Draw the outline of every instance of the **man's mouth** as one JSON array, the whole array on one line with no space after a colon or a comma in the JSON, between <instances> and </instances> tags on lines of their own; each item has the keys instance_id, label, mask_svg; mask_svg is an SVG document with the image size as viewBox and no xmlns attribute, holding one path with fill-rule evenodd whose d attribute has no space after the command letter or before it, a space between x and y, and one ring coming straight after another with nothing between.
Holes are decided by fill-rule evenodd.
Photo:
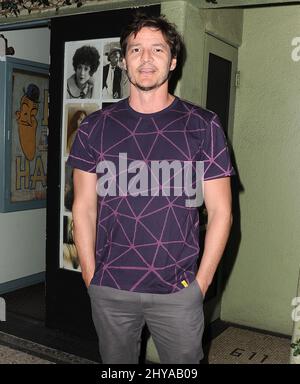
<instances>
[{"instance_id":1,"label":"man's mouth","mask_svg":"<svg viewBox=\"0 0 300 384\"><path fill-rule=\"evenodd\" d=\"M155 71L155 69L151 68L143 68L139 69L139 72L144 73L154 73Z\"/></svg>"}]
</instances>

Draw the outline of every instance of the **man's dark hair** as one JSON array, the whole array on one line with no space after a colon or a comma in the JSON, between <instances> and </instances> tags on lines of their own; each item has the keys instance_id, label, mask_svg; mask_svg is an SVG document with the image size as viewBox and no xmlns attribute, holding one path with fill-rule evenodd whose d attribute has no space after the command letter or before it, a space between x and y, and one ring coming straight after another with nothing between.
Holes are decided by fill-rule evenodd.
<instances>
[{"instance_id":1,"label":"man's dark hair","mask_svg":"<svg viewBox=\"0 0 300 384\"><path fill-rule=\"evenodd\" d=\"M157 30L161 31L166 41L170 47L171 53L172 58L177 58L179 55L183 44L182 39L180 35L177 31L176 26L168 21L164 15L156 16L149 16L141 13L137 13L134 17L133 21L123 30L121 35L120 42L122 52L122 56L125 57L127 46L128 38L132 33L135 37L142 28L146 27L153 28Z\"/></svg>"},{"instance_id":2,"label":"man's dark hair","mask_svg":"<svg viewBox=\"0 0 300 384\"><path fill-rule=\"evenodd\" d=\"M73 67L75 72L77 68L80 64L86 65L90 67L90 76L92 76L97 70L100 63L100 56L96 48L91 46L86 46L86 45L77 49L73 57Z\"/></svg>"}]
</instances>

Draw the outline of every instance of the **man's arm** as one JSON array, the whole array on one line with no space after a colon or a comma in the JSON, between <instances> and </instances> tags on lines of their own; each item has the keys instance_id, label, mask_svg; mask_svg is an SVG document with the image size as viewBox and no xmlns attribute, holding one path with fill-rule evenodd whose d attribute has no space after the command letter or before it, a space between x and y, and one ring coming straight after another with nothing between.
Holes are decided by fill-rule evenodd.
<instances>
[{"instance_id":1,"label":"man's arm","mask_svg":"<svg viewBox=\"0 0 300 384\"><path fill-rule=\"evenodd\" d=\"M88 288L95 271L95 251L96 229L97 207L97 201L96 186L97 178L96 174L74 169L73 179L74 185L74 199L72 211L74 226L74 238L79 257L83 280Z\"/></svg>"},{"instance_id":2,"label":"man's arm","mask_svg":"<svg viewBox=\"0 0 300 384\"><path fill-rule=\"evenodd\" d=\"M231 193L230 176L222 178L204 181L204 198L205 204L208 214L208 222L206 232L204 250L199 269L196 278L204 296L208 288L212 281L218 265L221 259L229 234L232 222L231 205Z\"/></svg>"}]
</instances>

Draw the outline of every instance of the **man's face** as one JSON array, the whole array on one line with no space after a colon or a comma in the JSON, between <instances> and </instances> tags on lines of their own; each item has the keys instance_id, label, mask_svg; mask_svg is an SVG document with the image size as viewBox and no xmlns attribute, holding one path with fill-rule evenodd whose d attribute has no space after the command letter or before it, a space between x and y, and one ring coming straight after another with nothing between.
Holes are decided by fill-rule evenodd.
<instances>
[{"instance_id":1,"label":"man's face","mask_svg":"<svg viewBox=\"0 0 300 384\"><path fill-rule=\"evenodd\" d=\"M110 62L112 66L113 67L117 66L118 63L120 59L120 55L119 51L117 51L113 52L110 56Z\"/></svg>"},{"instance_id":2,"label":"man's face","mask_svg":"<svg viewBox=\"0 0 300 384\"><path fill-rule=\"evenodd\" d=\"M90 76L90 66L85 64L79 64L76 68L76 81L78 86L82 86L89 80Z\"/></svg>"},{"instance_id":3,"label":"man's face","mask_svg":"<svg viewBox=\"0 0 300 384\"><path fill-rule=\"evenodd\" d=\"M133 34L128 37L126 54L124 60L124 66L127 70L128 77L131 83L132 84L141 90L148 91L158 88L167 81L170 69L172 71L176 66L176 59L171 57L171 53L170 48L161 31L147 27L143 27L134 38Z\"/></svg>"}]
</instances>

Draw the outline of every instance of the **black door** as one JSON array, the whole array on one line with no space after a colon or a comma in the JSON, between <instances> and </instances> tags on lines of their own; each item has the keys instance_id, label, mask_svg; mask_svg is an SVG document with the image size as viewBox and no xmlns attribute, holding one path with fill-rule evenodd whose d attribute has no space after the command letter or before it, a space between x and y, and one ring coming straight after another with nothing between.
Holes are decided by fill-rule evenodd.
<instances>
[{"instance_id":1,"label":"black door","mask_svg":"<svg viewBox=\"0 0 300 384\"><path fill-rule=\"evenodd\" d=\"M226 136L230 140L230 134L232 131L232 116L231 116L233 109L235 96L234 81L234 74L236 70L237 60L237 49L229 45L214 37L207 35L206 48L207 55L206 59L205 72L206 78L204 83L205 101L205 107L210 110L216 113L219 117ZM218 305L218 299L220 294L222 278L221 263L209 288L205 298L205 311L207 312L208 323L218 317L220 307L217 311L214 305ZM200 234L200 247L203 252L205 238L207 218L205 206L200 208L200 221L202 230Z\"/></svg>"}]
</instances>

